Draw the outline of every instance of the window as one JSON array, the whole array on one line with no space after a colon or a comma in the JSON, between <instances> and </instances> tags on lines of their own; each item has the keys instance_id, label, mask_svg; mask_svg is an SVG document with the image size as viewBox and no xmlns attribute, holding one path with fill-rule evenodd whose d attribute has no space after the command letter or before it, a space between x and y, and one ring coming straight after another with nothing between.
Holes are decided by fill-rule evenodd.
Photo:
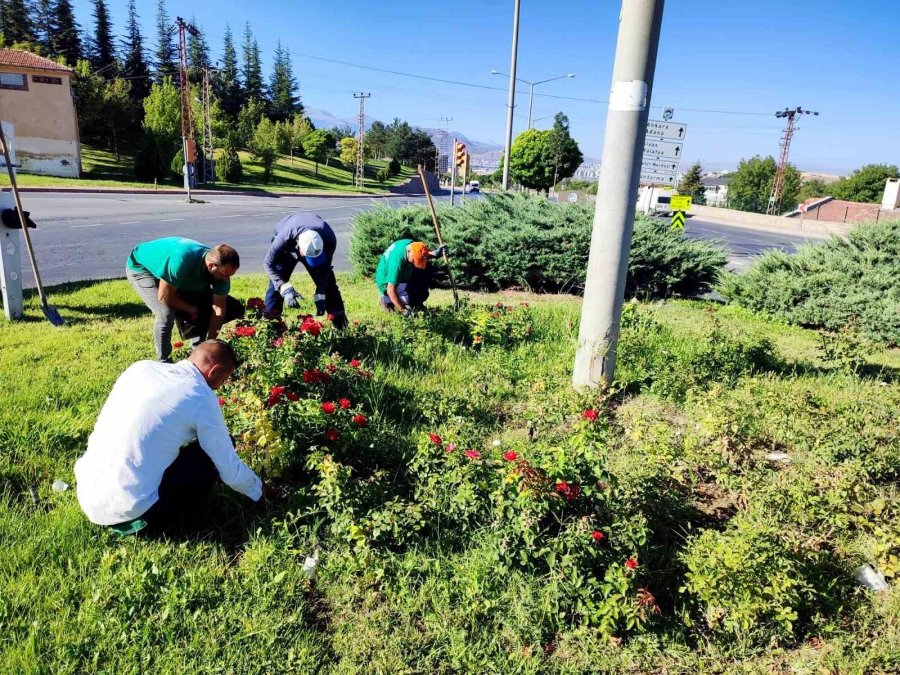
<instances>
[{"instance_id":1,"label":"window","mask_svg":"<svg viewBox=\"0 0 900 675\"><path fill-rule=\"evenodd\" d=\"M62 78L58 77L32 75L32 82L36 83L56 85L62 85Z\"/></svg>"},{"instance_id":2,"label":"window","mask_svg":"<svg viewBox=\"0 0 900 675\"><path fill-rule=\"evenodd\" d=\"M28 88L26 74L2 72L4 73L0 73L0 89L27 90Z\"/></svg>"}]
</instances>

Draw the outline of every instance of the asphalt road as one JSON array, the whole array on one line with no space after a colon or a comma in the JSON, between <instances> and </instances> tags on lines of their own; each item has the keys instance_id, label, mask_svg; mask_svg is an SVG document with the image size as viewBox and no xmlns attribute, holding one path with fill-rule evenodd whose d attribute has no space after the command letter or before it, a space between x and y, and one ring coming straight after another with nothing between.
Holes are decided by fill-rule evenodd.
<instances>
[{"instance_id":1,"label":"asphalt road","mask_svg":"<svg viewBox=\"0 0 900 675\"><path fill-rule=\"evenodd\" d=\"M263 272L262 264L274 225L287 214L299 210L314 210L330 223L339 237L335 265L338 271L349 271L348 249L351 217L356 213L382 203L392 206L423 202L421 197L280 197L225 195L203 196L204 203L188 204L181 195L23 193L23 203L39 226L31 232L44 285L91 279L122 277L128 253L138 242L165 236L182 235L207 243L227 242L238 250L242 259L241 273ZM803 237L732 227L689 218L686 229L688 236L722 241L731 251L730 267L739 269L749 264L753 256L768 248L791 249L808 239ZM23 276L26 286L34 286L28 259L23 254Z\"/></svg>"}]
</instances>

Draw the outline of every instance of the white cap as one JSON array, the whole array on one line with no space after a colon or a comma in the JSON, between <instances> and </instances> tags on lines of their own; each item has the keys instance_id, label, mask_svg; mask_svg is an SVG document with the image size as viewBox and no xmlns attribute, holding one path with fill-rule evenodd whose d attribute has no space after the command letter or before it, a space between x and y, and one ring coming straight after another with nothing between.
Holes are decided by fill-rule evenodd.
<instances>
[{"instance_id":1,"label":"white cap","mask_svg":"<svg viewBox=\"0 0 900 675\"><path fill-rule=\"evenodd\" d=\"M323 253L324 245L322 238L318 233L312 230L305 230L299 236L297 240L297 247L300 254L307 258L317 258Z\"/></svg>"}]
</instances>

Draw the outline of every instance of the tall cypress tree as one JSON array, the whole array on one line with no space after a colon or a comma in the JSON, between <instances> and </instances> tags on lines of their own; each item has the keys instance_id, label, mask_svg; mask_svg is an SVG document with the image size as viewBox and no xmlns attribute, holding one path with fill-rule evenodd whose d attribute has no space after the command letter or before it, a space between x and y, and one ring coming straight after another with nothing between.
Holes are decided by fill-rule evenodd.
<instances>
[{"instance_id":1,"label":"tall cypress tree","mask_svg":"<svg viewBox=\"0 0 900 675\"><path fill-rule=\"evenodd\" d=\"M244 92L247 100L264 100L264 89L259 54L258 44L253 35L249 22L246 22L244 31L242 49L242 75Z\"/></svg>"},{"instance_id":2,"label":"tall cypress tree","mask_svg":"<svg viewBox=\"0 0 900 675\"><path fill-rule=\"evenodd\" d=\"M226 24L224 40L223 57L223 66L218 76L214 81L216 98L220 98L223 110L231 119L236 119L239 111L244 102L243 92L239 78L239 69L236 51L233 40L233 36L230 26Z\"/></svg>"},{"instance_id":3,"label":"tall cypress tree","mask_svg":"<svg viewBox=\"0 0 900 675\"><path fill-rule=\"evenodd\" d=\"M283 48L279 38L275 51L272 74L270 83L271 101L270 117L275 121L281 121L289 119L297 111L297 98L296 94L297 84L292 72L292 66L289 52Z\"/></svg>"},{"instance_id":4,"label":"tall cypress tree","mask_svg":"<svg viewBox=\"0 0 900 675\"><path fill-rule=\"evenodd\" d=\"M157 42L153 62L155 70L154 76L157 82L162 82L165 76L170 76L177 82L177 54L173 36L173 26L165 7L165 0L158 0L156 24L157 32Z\"/></svg>"},{"instance_id":5,"label":"tall cypress tree","mask_svg":"<svg viewBox=\"0 0 900 675\"><path fill-rule=\"evenodd\" d=\"M106 78L111 79L117 75L116 58L108 10L105 0L93 0L94 33L90 46L90 60L92 67Z\"/></svg>"},{"instance_id":6,"label":"tall cypress tree","mask_svg":"<svg viewBox=\"0 0 900 675\"><path fill-rule=\"evenodd\" d=\"M50 53L55 57L62 57L69 66L75 66L82 55L82 46L79 31L70 0L58 0L55 6L55 19L51 27L52 31L50 37Z\"/></svg>"},{"instance_id":7,"label":"tall cypress tree","mask_svg":"<svg viewBox=\"0 0 900 675\"><path fill-rule=\"evenodd\" d=\"M194 25L198 29L197 34L189 33L187 38L188 60L191 80L195 82L202 82L202 73L204 68L210 64L209 50L207 42L203 32L197 25L196 20L192 17L190 23Z\"/></svg>"},{"instance_id":8,"label":"tall cypress tree","mask_svg":"<svg viewBox=\"0 0 900 675\"><path fill-rule=\"evenodd\" d=\"M6 44L11 46L16 43L29 43L33 44L37 42L33 23L25 0L4 0L0 8L0 25Z\"/></svg>"},{"instance_id":9,"label":"tall cypress tree","mask_svg":"<svg viewBox=\"0 0 900 675\"><path fill-rule=\"evenodd\" d=\"M143 38L140 31L139 18L136 11L135 0L129 0L128 13L126 28L126 37L121 43L121 52L123 57L122 72L122 77L128 80L131 84L131 97L136 102L140 102L148 95L150 88L149 68L144 59L143 44ZM142 113L143 108L138 106Z\"/></svg>"},{"instance_id":10,"label":"tall cypress tree","mask_svg":"<svg viewBox=\"0 0 900 675\"><path fill-rule=\"evenodd\" d=\"M37 0L34 4L34 14L33 21L37 44L43 49L45 54L53 56L52 41L52 37L56 21L55 16L55 8L52 0Z\"/></svg>"}]
</instances>

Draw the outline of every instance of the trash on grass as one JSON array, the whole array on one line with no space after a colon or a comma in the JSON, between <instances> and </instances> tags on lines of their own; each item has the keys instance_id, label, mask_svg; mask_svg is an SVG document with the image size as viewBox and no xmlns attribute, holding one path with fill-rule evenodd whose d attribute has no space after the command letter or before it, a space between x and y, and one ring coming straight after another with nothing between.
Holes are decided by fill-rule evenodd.
<instances>
[{"instance_id":1,"label":"trash on grass","mask_svg":"<svg viewBox=\"0 0 900 675\"><path fill-rule=\"evenodd\" d=\"M854 575L858 582L865 587L871 590L881 592L891 590L886 581L884 576L869 564L863 564L854 570Z\"/></svg>"}]
</instances>

